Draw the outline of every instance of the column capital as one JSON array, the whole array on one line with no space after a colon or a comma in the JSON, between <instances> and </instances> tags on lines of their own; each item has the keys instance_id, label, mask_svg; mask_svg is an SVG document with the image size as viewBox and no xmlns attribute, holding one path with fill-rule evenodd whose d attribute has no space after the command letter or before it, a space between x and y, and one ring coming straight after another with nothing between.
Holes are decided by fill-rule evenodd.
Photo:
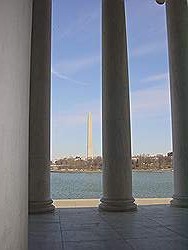
<instances>
[{"instance_id":1,"label":"column capital","mask_svg":"<svg viewBox=\"0 0 188 250\"><path fill-rule=\"evenodd\" d=\"M157 3L161 5L165 3L167 1L165 0L156 0Z\"/></svg>"}]
</instances>

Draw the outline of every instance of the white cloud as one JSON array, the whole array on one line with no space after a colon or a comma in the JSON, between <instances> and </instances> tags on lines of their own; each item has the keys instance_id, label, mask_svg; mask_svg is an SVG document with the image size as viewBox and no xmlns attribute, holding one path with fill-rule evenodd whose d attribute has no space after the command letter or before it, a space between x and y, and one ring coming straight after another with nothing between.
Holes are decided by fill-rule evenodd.
<instances>
[{"instance_id":1,"label":"white cloud","mask_svg":"<svg viewBox=\"0 0 188 250\"><path fill-rule=\"evenodd\" d=\"M153 54L157 52L157 53L163 49L164 49L166 45L165 40L163 43L163 41L161 42L157 42L157 43L155 42L147 44L143 44L136 48L131 49L129 50L130 52L130 56L133 57L141 57L149 54Z\"/></svg>"},{"instance_id":2,"label":"white cloud","mask_svg":"<svg viewBox=\"0 0 188 250\"><path fill-rule=\"evenodd\" d=\"M67 127L74 126L78 126L86 124L86 121L88 112L91 112L92 114L93 120L93 124L101 124L101 105L100 100L95 100L85 103L80 103L74 106L67 111L56 114L53 115L53 127L62 127L69 126Z\"/></svg>"},{"instance_id":3,"label":"white cloud","mask_svg":"<svg viewBox=\"0 0 188 250\"><path fill-rule=\"evenodd\" d=\"M86 82L76 80L69 77L65 75L59 73L53 70L52 69L52 74L57 77L63 80L65 80L73 83L74 84L80 85L83 86L88 86L91 84Z\"/></svg>"},{"instance_id":4,"label":"white cloud","mask_svg":"<svg viewBox=\"0 0 188 250\"><path fill-rule=\"evenodd\" d=\"M53 122L55 126L73 126L71 125L77 126L85 123L86 121L86 115L85 115L82 113L73 113L75 114L69 113L71 114L60 114L54 118Z\"/></svg>"},{"instance_id":5,"label":"white cloud","mask_svg":"<svg viewBox=\"0 0 188 250\"><path fill-rule=\"evenodd\" d=\"M170 114L170 105L169 90L168 86L164 87L155 87L136 91L131 93L131 112L134 119L142 117L143 118L156 117ZM77 104L65 112L59 113L53 115L53 127L72 126L78 126L86 124L87 113L92 112L93 119L93 123L99 125L100 127L102 114L101 112L102 108L101 107L101 100L95 100L90 102Z\"/></svg>"},{"instance_id":6,"label":"white cloud","mask_svg":"<svg viewBox=\"0 0 188 250\"><path fill-rule=\"evenodd\" d=\"M170 109L170 105L169 90L168 86L164 87L155 87L143 90L136 91L132 93L131 98L132 113L135 118L139 116L140 118L140 116L144 117L153 116L153 117L163 115L169 113Z\"/></svg>"},{"instance_id":7,"label":"white cloud","mask_svg":"<svg viewBox=\"0 0 188 250\"><path fill-rule=\"evenodd\" d=\"M168 73L164 73L152 75L145 78L141 80L141 82L146 83L161 81L164 81L169 82L169 73L167 72Z\"/></svg>"},{"instance_id":8,"label":"white cloud","mask_svg":"<svg viewBox=\"0 0 188 250\"><path fill-rule=\"evenodd\" d=\"M92 22L94 22L98 17L99 19L99 11L97 10L92 10L94 11L88 10L83 10L79 15L79 17L75 19L71 19L74 21L65 28L61 36L64 39L74 37L72 36L77 37L78 33L80 34L82 31L82 33L88 30L88 29ZM87 34L87 33L88 32L84 33Z\"/></svg>"},{"instance_id":9,"label":"white cloud","mask_svg":"<svg viewBox=\"0 0 188 250\"><path fill-rule=\"evenodd\" d=\"M54 71L59 74L62 75L66 75L71 76L77 73L85 70L100 62L100 55L94 55L92 56L90 55L86 57L77 58L73 59L69 60L71 59L64 60L54 65Z\"/></svg>"}]
</instances>

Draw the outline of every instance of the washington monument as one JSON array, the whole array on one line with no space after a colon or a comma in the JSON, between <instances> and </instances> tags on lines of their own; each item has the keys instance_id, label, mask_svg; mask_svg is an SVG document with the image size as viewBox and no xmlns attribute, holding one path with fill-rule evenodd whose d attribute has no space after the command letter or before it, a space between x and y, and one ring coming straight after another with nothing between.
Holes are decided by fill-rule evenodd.
<instances>
[{"instance_id":1,"label":"washington monument","mask_svg":"<svg viewBox=\"0 0 188 250\"><path fill-rule=\"evenodd\" d=\"M93 158L93 149L92 134L92 116L91 112L88 113L87 124L87 158Z\"/></svg>"}]
</instances>

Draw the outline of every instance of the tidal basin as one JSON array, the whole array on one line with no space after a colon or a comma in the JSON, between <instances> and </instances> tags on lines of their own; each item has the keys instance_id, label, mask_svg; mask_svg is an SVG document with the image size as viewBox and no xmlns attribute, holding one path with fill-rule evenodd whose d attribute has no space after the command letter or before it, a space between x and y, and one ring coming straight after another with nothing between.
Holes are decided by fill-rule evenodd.
<instances>
[{"instance_id":1,"label":"tidal basin","mask_svg":"<svg viewBox=\"0 0 188 250\"><path fill-rule=\"evenodd\" d=\"M51 173L51 193L53 199L99 199L102 195L102 173L88 173ZM133 197L138 198L167 198L172 197L173 193L173 172L169 171L153 172L147 171L143 171L139 172L133 171Z\"/></svg>"}]
</instances>

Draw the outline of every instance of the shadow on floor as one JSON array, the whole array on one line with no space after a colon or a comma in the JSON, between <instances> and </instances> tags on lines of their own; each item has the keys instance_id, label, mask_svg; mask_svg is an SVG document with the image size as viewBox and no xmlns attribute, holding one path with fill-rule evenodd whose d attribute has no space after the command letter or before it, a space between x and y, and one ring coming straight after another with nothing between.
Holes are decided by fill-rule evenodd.
<instances>
[{"instance_id":1,"label":"shadow on floor","mask_svg":"<svg viewBox=\"0 0 188 250\"><path fill-rule=\"evenodd\" d=\"M188 209L173 208L168 205L148 205L146 206L139 206L137 212L115 213L99 212L97 208L58 208L53 214L35 215L29 216L29 250L113 250L131 249L140 250L154 249L167 250L188 250Z\"/></svg>"}]
</instances>

